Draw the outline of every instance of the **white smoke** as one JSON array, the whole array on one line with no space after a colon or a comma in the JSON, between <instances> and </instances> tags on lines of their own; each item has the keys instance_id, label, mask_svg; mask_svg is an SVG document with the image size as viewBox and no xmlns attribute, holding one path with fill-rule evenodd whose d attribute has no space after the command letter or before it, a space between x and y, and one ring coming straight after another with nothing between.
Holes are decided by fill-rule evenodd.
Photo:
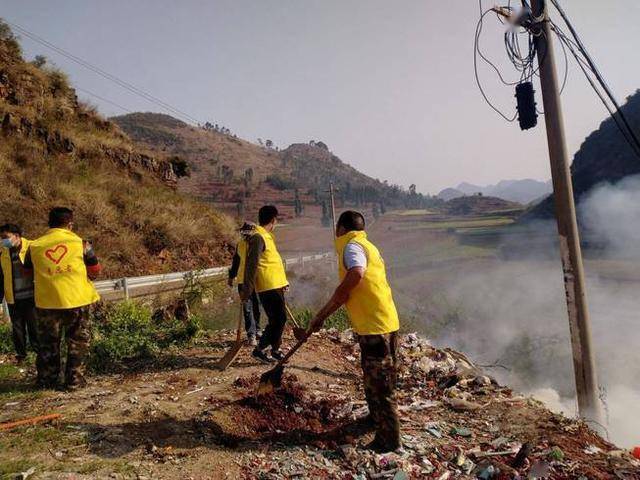
<instances>
[{"instance_id":1,"label":"white smoke","mask_svg":"<svg viewBox=\"0 0 640 480\"><path fill-rule=\"evenodd\" d=\"M499 380L545 401L553 409L574 417L577 412L573 368L562 273L558 252L550 252L546 243L547 257L537 257L529 251L515 259L463 265L440 274L437 284L428 280L429 272L425 272L423 283L430 286L417 296L427 304L439 296L447 297L447 304L455 306L456 312L434 339L437 343L449 345L469 353L480 363L494 365L490 370ZM580 202L581 231L589 243L597 247L586 250L587 292L601 393L609 422L608 431L613 442L623 447L640 445L640 359L637 352L640 341L640 325L637 320L640 309L640 255L640 176L628 178L614 185L608 184L598 186ZM437 323L439 311L426 318L426 329Z\"/></svg>"}]
</instances>

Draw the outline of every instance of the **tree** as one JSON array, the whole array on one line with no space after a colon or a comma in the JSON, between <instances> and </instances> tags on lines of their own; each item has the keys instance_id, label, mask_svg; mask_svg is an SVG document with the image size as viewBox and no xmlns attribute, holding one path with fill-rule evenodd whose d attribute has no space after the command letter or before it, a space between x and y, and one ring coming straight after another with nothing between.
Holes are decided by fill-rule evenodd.
<instances>
[{"instance_id":1,"label":"tree","mask_svg":"<svg viewBox=\"0 0 640 480\"><path fill-rule=\"evenodd\" d=\"M327 151L328 151L328 147L325 143L321 141L317 141L316 143L315 141L315 146Z\"/></svg>"},{"instance_id":2,"label":"tree","mask_svg":"<svg viewBox=\"0 0 640 480\"><path fill-rule=\"evenodd\" d=\"M298 217L302 216L303 212L303 205L301 200L300 198L299 191L296 187L295 191L294 206L295 216Z\"/></svg>"},{"instance_id":3,"label":"tree","mask_svg":"<svg viewBox=\"0 0 640 480\"><path fill-rule=\"evenodd\" d=\"M322 226L326 227L330 226L331 222L331 220L329 216L329 211L326 200L322 200L322 215L321 222Z\"/></svg>"},{"instance_id":4,"label":"tree","mask_svg":"<svg viewBox=\"0 0 640 480\"><path fill-rule=\"evenodd\" d=\"M267 139L265 143L265 146L268 148L272 148L273 146L273 141L269 139Z\"/></svg>"},{"instance_id":5,"label":"tree","mask_svg":"<svg viewBox=\"0 0 640 480\"><path fill-rule=\"evenodd\" d=\"M32 60L32 64L38 68L42 68L47 62L47 57L43 55L36 55L33 61Z\"/></svg>"},{"instance_id":6,"label":"tree","mask_svg":"<svg viewBox=\"0 0 640 480\"><path fill-rule=\"evenodd\" d=\"M260 146L263 146L264 145L262 139L260 138L258 138L257 141Z\"/></svg>"}]
</instances>

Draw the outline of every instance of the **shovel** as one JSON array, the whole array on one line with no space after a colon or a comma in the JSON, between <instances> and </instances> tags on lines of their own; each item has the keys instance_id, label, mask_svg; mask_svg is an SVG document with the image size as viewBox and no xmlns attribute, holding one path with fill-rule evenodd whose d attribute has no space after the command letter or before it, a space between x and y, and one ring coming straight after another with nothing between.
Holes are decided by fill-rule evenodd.
<instances>
[{"instance_id":1,"label":"shovel","mask_svg":"<svg viewBox=\"0 0 640 480\"><path fill-rule=\"evenodd\" d=\"M289 359L307 340L310 335L305 330L303 338L299 339L296 345L279 361L275 367L266 372L261 375L259 385L257 391L257 395L263 395L271 393L277 388L281 386L284 368L285 364Z\"/></svg>"},{"instance_id":2,"label":"shovel","mask_svg":"<svg viewBox=\"0 0 640 480\"><path fill-rule=\"evenodd\" d=\"M223 371L235 360L239 353L241 349L243 344L242 335L242 325L243 317L242 306L240 312L238 319L237 333L236 340L232 347L216 365L215 368L221 371Z\"/></svg>"},{"instance_id":3,"label":"shovel","mask_svg":"<svg viewBox=\"0 0 640 480\"><path fill-rule=\"evenodd\" d=\"M285 302L285 307L288 314L292 321L293 325L293 333L296 340L300 341L304 339L306 340L307 335L306 331L298 322L295 317L286 303Z\"/></svg>"}]
</instances>

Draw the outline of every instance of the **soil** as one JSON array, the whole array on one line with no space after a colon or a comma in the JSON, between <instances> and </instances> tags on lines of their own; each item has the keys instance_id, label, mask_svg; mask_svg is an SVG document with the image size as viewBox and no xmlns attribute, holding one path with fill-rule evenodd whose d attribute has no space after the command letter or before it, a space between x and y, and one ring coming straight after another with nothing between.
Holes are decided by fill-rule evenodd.
<instances>
[{"instance_id":1,"label":"soil","mask_svg":"<svg viewBox=\"0 0 640 480\"><path fill-rule=\"evenodd\" d=\"M535 463L551 469L552 478L584 478L593 479L640 478L639 464L588 429L586 425L549 412L539 403L519 396L483 377L459 354L433 348L411 336L402 338L402 365L398 395L404 447L403 453L379 455L364 448L374 434L363 419L366 413L361 385L357 346L335 333L315 334L286 367L281 390L259 398L255 393L260 374L270 368L253 360L248 346L224 373L213 368L235 337L230 331L210 335L176 357L161 359L140 373L90 377L88 387L71 393L48 391L37 395L29 391L34 372L26 370L13 387L23 391L9 398L1 395L0 423L50 413L62 413L60 422L18 428L0 435L0 469L19 460L17 471L25 471L31 464L37 468L32 478L232 479L337 478L413 478L473 478L489 465L501 473L490 478L515 478L516 473L525 477ZM530 444L530 453L518 471L510 466L524 443ZM473 410L453 408L447 403L454 397L480 407ZM562 460L550 458L553 446L562 449ZM288 334L283 349L294 344L293 337ZM473 465L473 475L460 465Z\"/></svg>"}]
</instances>

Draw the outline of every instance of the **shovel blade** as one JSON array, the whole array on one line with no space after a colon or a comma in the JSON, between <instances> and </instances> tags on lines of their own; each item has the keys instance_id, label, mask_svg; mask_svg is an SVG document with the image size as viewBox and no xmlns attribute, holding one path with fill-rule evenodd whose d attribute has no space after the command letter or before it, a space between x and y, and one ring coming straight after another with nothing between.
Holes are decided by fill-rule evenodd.
<instances>
[{"instance_id":1,"label":"shovel blade","mask_svg":"<svg viewBox=\"0 0 640 480\"><path fill-rule=\"evenodd\" d=\"M240 352L242 346L242 342L236 342L231 348L217 364L215 368L218 370L223 371L234 361Z\"/></svg>"},{"instance_id":2,"label":"shovel blade","mask_svg":"<svg viewBox=\"0 0 640 480\"><path fill-rule=\"evenodd\" d=\"M281 386L282 382L284 367L283 365L279 365L274 368L266 372L261 375L260 380L257 391L258 395L263 395L273 393L275 389Z\"/></svg>"}]
</instances>

